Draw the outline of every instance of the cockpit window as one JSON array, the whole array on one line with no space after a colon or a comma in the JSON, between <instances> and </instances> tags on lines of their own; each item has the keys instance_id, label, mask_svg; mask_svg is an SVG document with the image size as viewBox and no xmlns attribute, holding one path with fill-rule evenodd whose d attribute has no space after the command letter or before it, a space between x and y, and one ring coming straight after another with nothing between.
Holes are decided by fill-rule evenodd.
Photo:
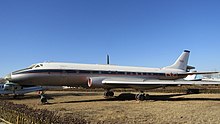
<instances>
[{"instance_id":1,"label":"cockpit window","mask_svg":"<svg viewBox=\"0 0 220 124\"><path fill-rule=\"evenodd\" d=\"M44 65L42 64L38 64L33 67L35 68L42 67Z\"/></svg>"},{"instance_id":2,"label":"cockpit window","mask_svg":"<svg viewBox=\"0 0 220 124\"><path fill-rule=\"evenodd\" d=\"M44 65L42 64L34 64L26 68L19 70L18 70L14 72L12 73L14 73L26 70L35 68L42 67Z\"/></svg>"},{"instance_id":3,"label":"cockpit window","mask_svg":"<svg viewBox=\"0 0 220 124\"><path fill-rule=\"evenodd\" d=\"M12 73L15 73L29 69L30 69L34 68L36 64L34 64L26 68L18 70Z\"/></svg>"},{"instance_id":4,"label":"cockpit window","mask_svg":"<svg viewBox=\"0 0 220 124\"><path fill-rule=\"evenodd\" d=\"M41 67L40 66L40 65L36 65L35 68Z\"/></svg>"},{"instance_id":5,"label":"cockpit window","mask_svg":"<svg viewBox=\"0 0 220 124\"><path fill-rule=\"evenodd\" d=\"M32 65L25 69L30 69L34 68L36 64L34 64Z\"/></svg>"},{"instance_id":6,"label":"cockpit window","mask_svg":"<svg viewBox=\"0 0 220 124\"><path fill-rule=\"evenodd\" d=\"M37 64L37 66L36 64L34 68L42 67L44 65L42 64Z\"/></svg>"}]
</instances>

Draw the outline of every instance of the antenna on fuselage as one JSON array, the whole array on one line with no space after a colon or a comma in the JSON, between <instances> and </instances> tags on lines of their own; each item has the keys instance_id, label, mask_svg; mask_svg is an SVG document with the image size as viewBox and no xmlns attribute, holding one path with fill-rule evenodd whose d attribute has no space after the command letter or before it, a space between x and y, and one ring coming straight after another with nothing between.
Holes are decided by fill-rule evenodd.
<instances>
[{"instance_id":1,"label":"antenna on fuselage","mask_svg":"<svg viewBox=\"0 0 220 124\"><path fill-rule=\"evenodd\" d=\"M106 64L109 65L110 63L109 55L107 53L107 57L106 60L107 58Z\"/></svg>"}]
</instances>

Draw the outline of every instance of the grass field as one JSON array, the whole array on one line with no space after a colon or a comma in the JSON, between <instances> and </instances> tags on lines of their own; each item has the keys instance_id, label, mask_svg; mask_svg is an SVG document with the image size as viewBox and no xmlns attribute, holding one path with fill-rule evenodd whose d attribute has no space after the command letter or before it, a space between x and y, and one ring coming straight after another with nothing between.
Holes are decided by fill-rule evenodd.
<instances>
[{"instance_id":1,"label":"grass field","mask_svg":"<svg viewBox=\"0 0 220 124\"><path fill-rule=\"evenodd\" d=\"M205 123L220 124L220 94L189 94L189 95L182 93L161 93L149 92L150 96L151 94L150 100L141 101L137 101L133 99L135 92L119 95L123 92L115 92L116 96L120 96L110 99L103 99L103 92L94 92L72 91L48 91L46 96L50 97L49 104L45 105L41 104L38 96L34 93L29 94L23 98L15 99L17 100L9 99L7 100L19 104L26 104L31 107L38 109L47 109L51 111L56 111L62 116L70 115L72 116L86 119L90 123L132 123L130 124L137 123L139 124L144 123L159 123L163 124L170 123L187 123L192 124L201 123Z\"/></svg>"}]
</instances>

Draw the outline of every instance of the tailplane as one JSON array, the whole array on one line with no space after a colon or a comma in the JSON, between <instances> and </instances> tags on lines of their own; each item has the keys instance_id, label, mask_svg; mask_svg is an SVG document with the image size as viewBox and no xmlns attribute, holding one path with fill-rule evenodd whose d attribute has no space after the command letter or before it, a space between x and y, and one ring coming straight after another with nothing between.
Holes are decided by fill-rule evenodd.
<instances>
[{"instance_id":1,"label":"tailplane","mask_svg":"<svg viewBox=\"0 0 220 124\"><path fill-rule=\"evenodd\" d=\"M184 51L179 57L176 61L175 63L170 66L165 67L165 68L180 69L186 71L189 57L190 51L188 50L184 50Z\"/></svg>"}]
</instances>

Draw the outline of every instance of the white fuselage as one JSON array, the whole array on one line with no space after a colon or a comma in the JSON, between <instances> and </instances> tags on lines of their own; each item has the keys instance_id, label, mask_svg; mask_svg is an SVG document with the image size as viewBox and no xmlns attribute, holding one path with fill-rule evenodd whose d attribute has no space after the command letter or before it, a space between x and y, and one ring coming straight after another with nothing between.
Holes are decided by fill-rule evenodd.
<instances>
[{"instance_id":1,"label":"white fuselage","mask_svg":"<svg viewBox=\"0 0 220 124\"><path fill-rule=\"evenodd\" d=\"M150 88L154 88L159 86L164 85L162 80L174 80L187 77L187 65L190 51L184 49L184 51L175 62L175 63L169 66L162 68L156 68L136 67L124 66L110 65L88 64L64 63L41 63L35 64L25 69L20 70L13 72L4 78L10 82L16 83L19 85L26 86L24 85L30 86L34 85L35 86L66 86L79 87L77 86L84 87L92 87L94 88L99 87L107 89L116 88L125 88L129 87L137 89L145 88L144 89ZM155 85L147 84L151 80L159 80L162 82ZM136 83L122 83L118 83L110 84L106 83L107 80L117 82L138 82ZM143 84L139 84L139 82L146 82Z\"/></svg>"},{"instance_id":2,"label":"white fuselage","mask_svg":"<svg viewBox=\"0 0 220 124\"><path fill-rule=\"evenodd\" d=\"M13 72L9 75L6 77L9 81L20 84L21 85L26 85L57 86L77 86L88 87L88 79L92 77L113 78L123 79L123 78L131 80L146 80L150 79L167 80L174 80L185 77L185 75L181 75L184 71L179 69L159 68L155 68L135 67L123 66L109 65L87 64L64 63L41 63L33 65L31 67Z\"/></svg>"}]
</instances>

